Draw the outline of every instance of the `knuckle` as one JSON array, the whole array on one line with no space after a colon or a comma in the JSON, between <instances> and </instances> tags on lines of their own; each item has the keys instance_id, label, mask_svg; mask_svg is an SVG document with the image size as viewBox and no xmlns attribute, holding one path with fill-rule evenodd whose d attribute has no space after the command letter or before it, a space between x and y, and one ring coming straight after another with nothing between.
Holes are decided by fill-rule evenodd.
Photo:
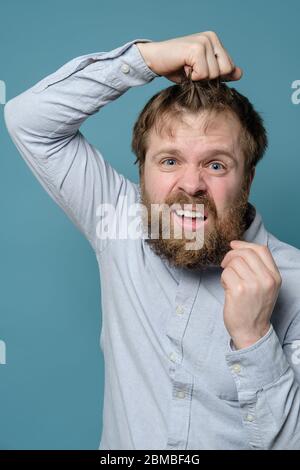
<instances>
[{"instance_id":1,"label":"knuckle","mask_svg":"<svg viewBox=\"0 0 300 470\"><path fill-rule=\"evenodd\" d=\"M267 290L273 290L276 286L277 288L277 284L273 276L269 275L271 276L266 276L265 279L265 286Z\"/></svg>"},{"instance_id":2,"label":"knuckle","mask_svg":"<svg viewBox=\"0 0 300 470\"><path fill-rule=\"evenodd\" d=\"M237 283L235 288L235 292L237 296L240 296L245 294L245 287L243 283L242 282L238 282L240 283Z\"/></svg>"},{"instance_id":3,"label":"knuckle","mask_svg":"<svg viewBox=\"0 0 300 470\"><path fill-rule=\"evenodd\" d=\"M209 45L210 41L208 37L204 34L200 37L200 43L203 48L203 46L205 47Z\"/></svg>"},{"instance_id":4,"label":"knuckle","mask_svg":"<svg viewBox=\"0 0 300 470\"><path fill-rule=\"evenodd\" d=\"M222 66L222 74L226 74L225 75L232 73L234 69L234 65L233 67L230 63L227 64Z\"/></svg>"},{"instance_id":5,"label":"knuckle","mask_svg":"<svg viewBox=\"0 0 300 470\"><path fill-rule=\"evenodd\" d=\"M214 38L218 38L217 33L211 30L207 31L206 30L206 34L207 34L212 37Z\"/></svg>"},{"instance_id":6,"label":"knuckle","mask_svg":"<svg viewBox=\"0 0 300 470\"><path fill-rule=\"evenodd\" d=\"M250 248L244 248L243 250L246 256L247 255L249 256L253 254L253 250Z\"/></svg>"},{"instance_id":7,"label":"knuckle","mask_svg":"<svg viewBox=\"0 0 300 470\"><path fill-rule=\"evenodd\" d=\"M221 277L222 280L226 280L228 276L230 271L230 267L226 267L223 271Z\"/></svg>"},{"instance_id":8,"label":"knuckle","mask_svg":"<svg viewBox=\"0 0 300 470\"><path fill-rule=\"evenodd\" d=\"M232 265L230 266L237 267L238 267L240 263L240 257L236 257L232 259L230 264Z\"/></svg>"}]
</instances>

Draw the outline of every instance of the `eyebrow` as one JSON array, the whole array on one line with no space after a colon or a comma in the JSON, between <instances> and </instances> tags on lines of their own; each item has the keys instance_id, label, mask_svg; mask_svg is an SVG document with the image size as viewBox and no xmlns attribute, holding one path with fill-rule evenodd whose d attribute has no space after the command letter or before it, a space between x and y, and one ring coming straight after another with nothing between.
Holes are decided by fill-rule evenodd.
<instances>
[{"instance_id":1,"label":"eyebrow","mask_svg":"<svg viewBox=\"0 0 300 470\"><path fill-rule=\"evenodd\" d=\"M206 152L207 156L204 158L208 158L213 156L220 155L220 154L225 155L235 161L237 161L236 160L232 153L229 151L223 148L215 148L217 149L210 150ZM169 147L165 147L167 148L162 149L158 152L153 155L152 155L151 159L154 159L163 153L166 153L178 156L182 156L182 155L181 151L175 148Z\"/></svg>"}]
</instances>

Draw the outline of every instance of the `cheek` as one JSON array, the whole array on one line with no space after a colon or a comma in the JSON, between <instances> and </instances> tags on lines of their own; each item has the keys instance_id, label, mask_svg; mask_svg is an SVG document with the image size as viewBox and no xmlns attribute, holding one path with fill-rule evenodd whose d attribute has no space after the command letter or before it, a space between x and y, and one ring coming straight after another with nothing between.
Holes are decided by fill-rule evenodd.
<instances>
[{"instance_id":1,"label":"cheek","mask_svg":"<svg viewBox=\"0 0 300 470\"><path fill-rule=\"evenodd\" d=\"M231 205L237 196L239 191L239 186L237 186L235 182L228 180L221 180L210 186L210 190L216 206L218 211L222 211L227 207Z\"/></svg>"},{"instance_id":2,"label":"cheek","mask_svg":"<svg viewBox=\"0 0 300 470\"><path fill-rule=\"evenodd\" d=\"M145 188L148 195L151 201L157 202L161 202L165 200L168 196L172 188L172 182L171 178L166 177L166 175L161 175L157 173L151 172L145 172Z\"/></svg>"}]
</instances>

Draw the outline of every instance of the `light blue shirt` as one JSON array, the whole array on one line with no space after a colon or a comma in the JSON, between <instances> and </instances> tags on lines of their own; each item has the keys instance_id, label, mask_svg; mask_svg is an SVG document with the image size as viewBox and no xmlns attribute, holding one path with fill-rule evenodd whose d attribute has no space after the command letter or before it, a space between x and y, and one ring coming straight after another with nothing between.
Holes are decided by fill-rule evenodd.
<instances>
[{"instance_id":1,"label":"light blue shirt","mask_svg":"<svg viewBox=\"0 0 300 470\"><path fill-rule=\"evenodd\" d=\"M224 291L220 282L221 268L212 267L191 272L185 269L172 268L151 250L143 237L135 239L113 239L101 237L105 230L104 219L96 211L100 203L119 204L119 222L123 225L126 210L125 199L130 204L140 201L140 187L114 170L97 149L87 141L78 129L85 119L133 87L143 85L158 77L146 65L135 43L149 39L137 39L109 52L99 52L75 58L28 90L8 102L5 107L5 118L8 130L21 155L43 187L88 239L96 255L100 270L103 322L100 340L105 362L105 385L102 436L99 449L300 449L300 251L276 238L265 229L260 215L251 204L252 221L244 235L245 240L268 246L280 271L283 282L272 316L272 325L267 335L250 347L237 351L231 349L229 335L223 322Z\"/></svg>"}]
</instances>

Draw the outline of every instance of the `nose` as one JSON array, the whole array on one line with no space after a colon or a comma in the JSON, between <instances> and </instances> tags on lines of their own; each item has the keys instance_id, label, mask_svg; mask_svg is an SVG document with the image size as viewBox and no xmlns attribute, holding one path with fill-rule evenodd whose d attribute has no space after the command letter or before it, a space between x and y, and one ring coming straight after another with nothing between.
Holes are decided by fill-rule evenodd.
<instances>
[{"instance_id":1,"label":"nose","mask_svg":"<svg viewBox=\"0 0 300 470\"><path fill-rule=\"evenodd\" d=\"M195 196L199 193L206 192L207 188L206 184L203 177L202 171L192 166L185 169L184 173L182 174L178 183L178 190L183 191L191 196Z\"/></svg>"}]
</instances>

